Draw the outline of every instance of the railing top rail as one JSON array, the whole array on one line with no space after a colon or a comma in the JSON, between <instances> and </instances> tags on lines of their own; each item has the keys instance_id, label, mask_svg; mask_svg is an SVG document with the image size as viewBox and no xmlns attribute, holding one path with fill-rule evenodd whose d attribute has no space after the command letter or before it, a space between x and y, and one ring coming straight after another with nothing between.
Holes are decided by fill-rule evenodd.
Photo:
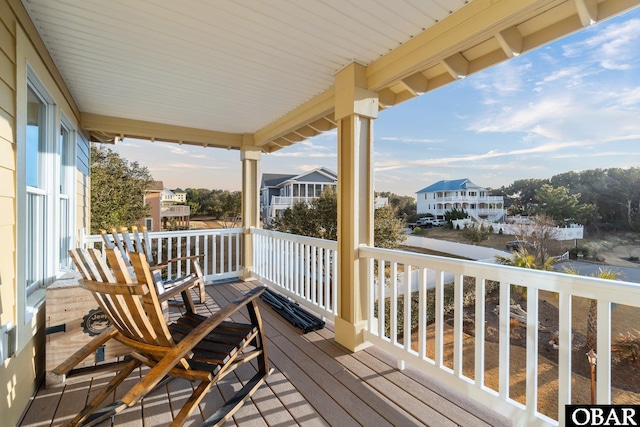
<instances>
[{"instance_id":1,"label":"railing top rail","mask_svg":"<svg viewBox=\"0 0 640 427\"><path fill-rule=\"evenodd\" d=\"M364 245L359 248L360 258L381 258L388 261L437 270L502 282L528 287L534 287L530 284L535 283L535 288L546 291L567 293L575 296L592 299L597 299L630 306L640 307L640 284L616 280L609 280L563 273L519 268L511 266L448 258L438 256L404 252L396 250L369 247ZM435 262L438 268L432 268Z\"/></svg>"},{"instance_id":2,"label":"railing top rail","mask_svg":"<svg viewBox=\"0 0 640 427\"><path fill-rule=\"evenodd\" d=\"M292 241L298 243L311 245L327 249L333 250L337 250L338 246L336 241L328 240L297 235L269 230L265 230L260 228L252 227L250 229L251 233L260 235L269 236L275 238Z\"/></svg>"},{"instance_id":3,"label":"railing top rail","mask_svg":"<svg viewBox=\"0 0 640 427\"><path fill-rule=\"evenodd\" d=\"M235 227L233 228L207 229L179 230L175 231L148 232L151 239L159 238L166 238L209 235L230 234L236 234L244 232L244 227ZM102 242L102 238L100 234L95 234L91 235L84 235L84 243L91 243Z\"/></svg>"}]
</instances>

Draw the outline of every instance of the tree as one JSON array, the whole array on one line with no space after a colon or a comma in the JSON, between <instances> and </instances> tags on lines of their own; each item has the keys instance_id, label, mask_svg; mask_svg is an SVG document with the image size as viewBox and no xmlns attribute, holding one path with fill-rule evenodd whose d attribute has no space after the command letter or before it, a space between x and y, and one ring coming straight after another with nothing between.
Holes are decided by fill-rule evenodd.
<instances>
[{"instance_id":1,"label":"tree","mask_svg":"<svg viewBox=\"0 0 640 427\"><path fill-rule=\"evenodd\" d=\"M188 188L186 191L186 203L190 208L190 212L191 216L195 216L200 215L201 211L201 207L199 199L199 195L200 191L199 189L195 189Z\"/></svg>"},{"instance_id":2,"label":"tree","mask_svg":"<svg viewBox=\"0 0 640 427\"><path fill-rule=\"evenodd\" d=\"M237 226L240 218L242 207L242 193L239 191L232 192L224 191L218 194L217 201L218 215L217 217L224 228L229 228Z\"/></svg>"},{"instance_id":3,"label":"tree","mask_svg":"<svg viewBox=\"0 0 640 427\"><path fill-rule=\"evenodd\" d=\"M484 225L477 226L476 224L472 224L472 225L463 229L462 232L463 237L473 244L477 244L483 241L488 239L489 235L492 234L491 231L484 227Z\"/></svg>"},{"instance_id":4,"label":"tree","mask_svg":"<svg viewBox=\"0 0 640 427\"><path fill-rule=\"evenodd\" d=\"M589 309L587 317L586 340L585 347L595 351L597 348L597 299L590 299L589 304ZM610 268L599 268L597 272L591 275L593 277L609 280L617 280L620 274L621 273ZM573 267L564 267L564 272L570 274L579 275L578 271Z\"/></svg>"},{"instance_id":5,"label":"tree","mask_svg":"<svg viewBox=\"0 0 640 427\"><path fill-rule=\"evenodd\" d=\"M417 205L415 197L398 195L394 193L388 192L381 192L376 194L376 196L389 198L388 199L389 204L395 212L398 217L409 217L416 214L417 209Z\"/></svg>"},{"instance_id":6,"label":"tree","mask_svg":"<svg viewBox=\"0 0 640 427\"><path fill-rule=\"evenodd\" d=\"M562 186L558 187L554 187L549 184L543 184L535 193L535 197L537 204L535 212L539 214L542 212L560 224L568 219L583 223L590 217L595 208L595 205L580 203L580 193L574 194L569 194L566 188Z\"/></svg>"},{"instance_id":7,"label":"tree","mask_svg":"<svg viewBox=\"0 0 640 427\"><path fill-rule=\"evenodd\" d=\"M142 167L136 162L129 162L110 149L98 148L95 144L91 144L91 232L97 234L100 229L106 229L119 226L136 224L148 215L148 207L144 203L144 194L152 185L153 179L146 167Z\"/></svg>"},{"instance_id":8,"label":"tree","mask_svg":"<svg viewBox=\"0 0 640 427\"><path fill-rule=\"evenodd\" d=\"M319 197L311 201L311 203L299 202L282 212L281 216L273 221L272 228L278 231L329 240L337 240L337 195L330 187ZM401 231L404 225L403 219L397 218L394 211L389 205L376 210L374 218L374 243L376 247L394 248L404 241L405 236Z\"/></svg>"},{"instance_id":9,"label":"tree","mask_svg":"<svg viewBox=\"0 0 640 427\"><path fill-rule=\"evenodd\" d=\"M497 256L496 261L500 264L511 265L526 268L541 269L546 270L550 269L555 259L549 255L548 248L551 241L556 239L557 235L557 227L555 221L545 214L541 214L534 217L530 224L523 225L518 235L519 240L531 242L532 250L525 245L513 254L512 258Z\"/></svg>"},{"instance_id":10,"label":"tree","mask_svg":"<svg viewBox=\"0 0 640 427\"><path fill-rule=\"evenodd\" d=\"M374 246L382 248L387 248L392 249L398 247L405 239L406 235L400 231L404 226L404 222L396 216L395 212L389 205L376 209L374 216Z\"/></svg>"}]
</instances>

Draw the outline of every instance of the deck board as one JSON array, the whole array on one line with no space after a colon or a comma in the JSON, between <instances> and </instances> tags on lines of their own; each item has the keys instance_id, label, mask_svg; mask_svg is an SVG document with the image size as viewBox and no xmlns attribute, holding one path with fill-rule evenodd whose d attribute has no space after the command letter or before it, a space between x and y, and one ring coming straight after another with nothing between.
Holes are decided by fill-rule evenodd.
<instances>
[{"instance_id":1,"label":"deck board","mask_svg":"<svg viewBox=\"0 0 640 427\"><path fill-rule=\"evenodd\" d=\"M288 426L364 426L421 425L438 426L461 425L510 425L510 421L413 369L398 371L396 359L382 351L372 348L353 354L335 342L332 323L328 322L325 329L304 334L260 300L259 304L266 332L270 364L274 371L265 383L225 425ZM84 405L88 398L108 382L112 374L103 374L95 378L82 379L49 389L41 388L33 399L20 425L33 427L68 422ZM175 379L144 398L141 402L114 417L113 425L131 427L169 424L193 389L191 383L185 380ZM198 425L256 373L255 361L241 367L213 387L184 425ZM207 285L208 300L197 306L200 314L212 313L256 285L250 282ZM140 368L119 386L109 401L122 396L142 375ZM246 321L246 311L242 310L233 317L236 321ZM179 314L180 308L172 305L170 318L175 319ZM108 419L101 426L112 426Z\"/></svg>"}]
</instances>

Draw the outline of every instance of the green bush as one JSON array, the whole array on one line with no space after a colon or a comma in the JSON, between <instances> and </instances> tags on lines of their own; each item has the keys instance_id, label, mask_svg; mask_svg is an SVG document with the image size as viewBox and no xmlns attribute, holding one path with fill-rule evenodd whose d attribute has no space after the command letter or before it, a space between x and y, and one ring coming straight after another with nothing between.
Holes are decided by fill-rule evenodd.
<instances>
[{"instance_id":1,"label":"green bush","mask_svg":"<svg viewBox=\"0 0 640 427\"><path fill-rule=\"evenodd\" d=\"M574 247L570 249L569 250L569 255L570 259L577 259L579 254L580 255L585 258L590 255L590 251L587 247L583 247L579 246L578 247Z\"/></svg>"},{"instance_id":2,"label":"green bush","mask_svg":"<svg viewBox=\"0 0 640 427\"><path fill-rule=\"evenodd\" d=\"M463 279L463 307L468 307L474 305L476 301L475 288L475 278L466 276ZM446 319L454 310L454 283L444 284L443 291L444 289L443 301L444 299L443 314ZM435 322L435 289L429 289L427 293L426 304L426 324L429 325ZM413 292L411 296L411 331L416 331L418 327L419 313L419 292ZM404 332L404 296L399 296L397 300L397 336L403 336ZM390 337L390 320L391 298L385 298L385 308L384 333L386 337ZM499 282L487 280L485 286L485 295L488 295L495 291L499 288ZM378 305L376 304L374 308L374 316L378 317Z\"/></svg>"}]
</instances>

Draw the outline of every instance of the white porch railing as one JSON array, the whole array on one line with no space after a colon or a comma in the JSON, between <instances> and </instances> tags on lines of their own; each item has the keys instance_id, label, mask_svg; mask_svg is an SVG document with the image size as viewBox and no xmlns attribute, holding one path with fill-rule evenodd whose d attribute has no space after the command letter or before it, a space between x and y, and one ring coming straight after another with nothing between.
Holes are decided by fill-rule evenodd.
<instances>
[{"instance_id":1,"label":"white porch railing","mask_svg":"<svg viewBox=\"0 0 640 427\"><path fill-rule=\"evenodd\" d=\"M196 255L200 256L200 265L207 281L235 278L239 276L241 261L241 247L243 228L231 228L227 229L211 229L157 232L149 232L153 252L157 263L162 263L169 259L178 257ZM169 278L191 272L191 262L179 262L167 273ZM81 241L81 245L93 247L98 243L102 243L101 235L85 235Z\"/></svg>"},{"instance_id":2,"label":"white porch railing","mask_svg":"<svg viewBox=\"0 0 640 427\"><path fill-rule=\"evenodd\" d=\"M365 339L448 385L511 418L516 426L564 425L564 406L572 402L572 343L573 321L586 323L586 319L575 319L571 311L577 297L598 300L598 330L597 403L612 404L612 311L618 305L640 309L640 285L636 284L468 261L362 246L359 250L360 258L369 265L368 306L364 308L368 323ZM338 315L337 242L251 228L253 247L253 272L256 277L323 317L332 320ZM197 254L202 256L204 273L208 280L238 277L240 269L243 228L218 230L196 230L154 233L150 235L162 258ZM485 344L487 315L485 301L488 288L497 288L500 307L510 306L513 284L526 290L526 319L522 324L526 332L526 381L524 398L514 397L510 314L508 310L499 310L498 357L494 360L498 374L498 386L489 386L486 380L488 359ZM540 296L557 293L558 319L558 414L543 414L538 411L539 394L538 379L540 373L538 355L543 342L539 342L539 312ZM465 338L464 323L470 317L474 322L472 345ZM417 293L404 292L412 277L418 276ZM84 241L90 245L101 242L100 235L86 236ZM480 303L464 304L470 291ZM445 302L445 294L453 286L452 302ZM471 359L472 373L462 363ZM387 302L376 295L391 295Z\"/></svg>"},{"instance_id":3,"label":"white porch railing","mask_svg":"<svg viewBox=\"0 0 640 427\"><path fill-rule=\"evenodd\" d=\"M337 314L337 242L300 236L255 228L251 228L254 249L253 272L264 282L275 287L282 293L314 311L327 319L333 320Z\"/></svg>"},{"instance_id":4,"label":"white porch railing","mask_svg":"<svg viewBox=\"0 0 640 427\"><path fill-rule=\"evenodd\" d=\"M636 284L490 264L458 260L369 247L360 247L360 256L368 261L370 278L369 289L369 327L365 334L367 340L488 406L511 418L515 425L564 425L565 405L571 403L572 359L572 305L574 297L597 299L598 329L597 403L611 404L611 325L612 303L640 308L640 285ZM526 395L523 403L517 402L510 394L511 376L510 315L509 310L499 310L499 387L495 390L485 386L485 305L486 287L499 284L499 307L509 307L511 300L511 284L526 288ZM542 290L557 294L559 314L558 387L558 414L544 415L537 411L539 366L538 361L539 347L538 336L540 320L538 316L539 294ZM445 273L453 279L452 339L445 341ZM472 354L463 354L464 342L463 324L469 315L474 318L474 336ZM419 271L419 289L417 293L417 305L412 306L412 295L401 290L400 282L409 283L411 271ZM465 278L473 278L470 289L475 295L475 301L483 301L463 310ZM433 342L427 342L427 316L429 310L435 317ZM473 359L473 374L469 377L463 373L463 360L468 357ZM445 360L445 346L453 346L453 357ZM385 295L387 286L390 297L387 309L384 298L376 298L376 295ZM427 306L427 296L435 292L434 306ZM433 349L433 356L427 356L427 344ZM414 335L403 335L401 331L412 331ZM586 319L573 319L587 323ZM412 325L412 316L417 319Z\"/></svg>"}]
</instances>

